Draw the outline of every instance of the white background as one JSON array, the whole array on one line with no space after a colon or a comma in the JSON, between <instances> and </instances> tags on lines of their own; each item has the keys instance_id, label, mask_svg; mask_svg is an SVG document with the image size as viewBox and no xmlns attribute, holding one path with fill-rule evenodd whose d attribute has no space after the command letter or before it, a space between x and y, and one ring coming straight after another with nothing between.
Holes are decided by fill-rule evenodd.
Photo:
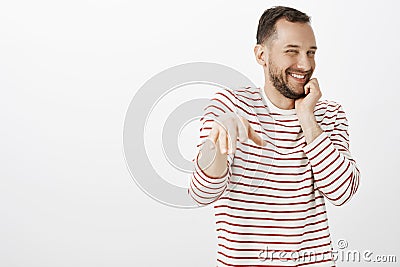
<instances>
[{"instance_id":1,"label":"white background","mask_svg":"<svg viewBox=\"0 0 400 267\"><path fill-rule=\"evenodd\" d=\"M333 243L345 237L351 249L370 250L377 254L395 254L399 252L398 208L399 194L398 154L400 150L398 120L400 41L398 37L400 5L395 1L260 1L144 1L2 1L0 6L0 266L215 266L216 241L211 207L191 210L177 209L161 205L143 193L130 177L123 156L122 135L125 112L136 91L152 76L167 68L184 63L199 61L218 63L232 67L246 75L258 86L263 86L263 74L253 55L258 19L266 8L280 4L293 6L311 15L318 46L316 76L320 83L324 98L335 100L344 106L350 125L351 149L361 171L361 184L358 192L348 205L337 207L328 204L328 214ZM366 264L338 262L338 266L362 266Z\"/></svg>"}]
</instances>

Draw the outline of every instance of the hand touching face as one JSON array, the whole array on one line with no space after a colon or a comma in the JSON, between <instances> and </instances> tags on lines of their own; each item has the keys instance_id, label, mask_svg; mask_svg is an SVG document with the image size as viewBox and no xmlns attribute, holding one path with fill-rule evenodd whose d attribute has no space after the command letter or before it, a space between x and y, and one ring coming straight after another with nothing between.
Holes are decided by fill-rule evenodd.
<instances>
[{"instance_id":1,"label":"hand touching face","mask_svg":"<svg viewBox=\"0 0 400 267\"><path fill-rule=\"evenodd\" d=\"M316 78L312 78L304 87L305 97L295 100L295 107L297 115L300 117L314 114L314 109L316 104L322 95L318 82Z\"/></svg>"}]
</instances>

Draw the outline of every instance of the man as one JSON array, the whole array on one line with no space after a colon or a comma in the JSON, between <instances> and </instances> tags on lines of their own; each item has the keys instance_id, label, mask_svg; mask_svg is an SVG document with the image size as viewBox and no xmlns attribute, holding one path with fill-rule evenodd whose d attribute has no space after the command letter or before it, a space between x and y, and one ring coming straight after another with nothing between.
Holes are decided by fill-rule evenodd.
<instances>
[{"instance_id":1,"label":"man","mask_svg":"<svg viewBox=\"0 0 400 267\"><path fill-rule=\"evenodd\" d=\"M325 205L325 199L338 206L348 202L357 190L359 182L359 171L349 151L348 121L340 104L330 101L319 101L321 92L316 78L311 78L315 67L316 40L307 15L297 10L286 7L275 7L265 11L259 21L256 44L254 50L256 60L264 68L265 82L264 88L237 88L218 92L207 107L201 120L203 124L200 136L199 153L195 160L195 170L192 174L188 194L201 205L214 203L218 240L218 266L334 266L331 241Z\"/></svg>"}]
</instances>

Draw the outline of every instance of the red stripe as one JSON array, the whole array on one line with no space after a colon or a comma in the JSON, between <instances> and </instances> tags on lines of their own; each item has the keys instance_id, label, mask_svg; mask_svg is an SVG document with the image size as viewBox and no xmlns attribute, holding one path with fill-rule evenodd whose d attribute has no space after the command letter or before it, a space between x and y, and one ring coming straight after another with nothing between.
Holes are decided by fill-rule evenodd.
<instances>
[{"instance_id":1,"label":"red stripe","mask_svg":"<svg viewBox=\"0 0 400 267\"><path fill-rule=\"evenodd\" d=\"M200 122L206 118L207 116L208 118L210 114L214 115L216 117L220 116L219 115L211 111L206 113L200 118Z\"/></svg>"},{"instance_id":2,"label":"red stripe","mask_svg":"<svg viewBox=\"0 0 400 267\"><path fill-rule=\"evenodd\" d=\"M328 195L335 193L337 191L352 178L353 174L351 173L338 187L333 189L332 191L328 192L326 192L326 194L330 194ZM338 180L334 180L334 182L336 181ZM346 189L344 193L347 191ZM326 186L322 187L323 188Z\"/></svg>"},{"instance_id":3,"label":"red stripe","mask_svg":"<svg viewBox=\"0 0 400 267\"><path fill-rule=\"evenodd\" d=\"M319 176L317 181L321 182L321 181L330 179L332 180L331 182L320 187L320 188L324 188L331 185L335 182L341 177L349 170L351 164L348 160L347 165L346 169L339 175L336 175L336 177L332 177L335 172L337 172L338 169L343 166L344 163L344 161L342 165L340 165L334 170L329 174L321 178Z\"/></svg>"},{"instance_id":4,"label":"red stripe","mask_svg":"<svg viewBox=\"0 0 400 267\"><path fill-rule=\"evenodd\" d=\"M302 157L298 158L276 158L274 159L278 159L287 160L285 159L294 160L303 160L308 159L304 154L303 150L299 150L291 152L285 153L271 149L266 147L262 147L250 144L251 143L241 143L243 146L258 149L264 150L268 151L273 152L276 154L283 155L298 154L303 155ZM259 154L254 154L257 155ZM241 151L243 151L242 149ZM246 153L245 151L244 153Z\"/></svg>"},{"instance_id":5,"label":"red stripe","mask_svg":"<svg viewBox=\"0 0 400 267\"><path fill-rule=\"evenodd\" d=\"M229 205L215 205L215 209L221 209L223 208L237 210L253 212L272 213L281 213L285 214L290 213L299 213L308 212L308 211L317 209L318 207L325 206L324 202L306 209L300 210L282 210L276 211L272 210L260 209L254 209L238 207L233 206Z\"/></svg>"},{"instance_id":6,"label":"red stripe","mask_svg":"<svg viewBox=\"0 0 400 267\"><path fill-rule=\"evenodd\" d=\"M298 229L313 225L318 225L316 224L327 222L327 218L324 219L310 223L304 224L302 224L298 226L279 226L263 225L239 224L226 221L222 220L217 221L216 224L225 224L233 226L243 227L252 228L267 228L286 229Z\"/></svg>"},{"instance_id":7,"label":"red stripe","mask_svg":"<svg viewBox=\"0 0 400 267\"><path fill-rule=\"evenodd\" d=\"M301 264L297 265L296 266L315 263L319 263L327 261L331 261L331 258L321 260L317 261L311 261L311 258L309 254L305 256L300 255L299 257L277 257L275 254L272 260L273 261L278 262L276 261L286 262L290 261L297 262L301 261L302 258L306 258L307 260L305 264ZM220 254L227 258L233 259L237 259L256 260L263 262L263 261L262 257L260 260L260 256L231 256L219 251L218 254ZM313 259L317 259L315 258L320 257L326 258L322 255L331 254L332 254L332 251L326 251L318 253L313 253L312 256ZM271 261L271 259L267 259L265 260ZM261 255L262 250L259 250ZM294 253L294 250L290 252ZM257 252L256 255L258 254ZM250 265L253 266L255 265ZM275 266L277 265L272 265Z\"/></svg>"},{"instance_id":8,"label":"red stripe","mask_svg":"<svg viewBox=\"0 0 400 267\"><path fill-rule=\"evenodd\" d=\"M215 216L226 216L234 218L250 220L259 220L268 221L266 220L275 221L281 221L285 222L292 221L299 221L311 218L316 217L319 215L326 214L326 213L325 209L324 211L314 214L306 216L306 217L283 219L285 218L269 218L245 216L235 215L223 212L219 213L215 213Z\"/></svg>"},{"instance_id":9,"label":"red stripe","mask_svg":"<svg viewBox=\"0 0 400 267\"><path fill-rule=\"evenodd\" d=\"M208 106L204 109L207 110L211 108L215 108L219 110L224 113L226 113L226 111L220 107L212 104Z\"/></svg>"},{"instance_id":10,"label":"red stripe","mask_svg":"<svg viewBox=\"0 0 400 267\"><path fill-rule=\"evenodd\" d=\"M215 188L204 185L201 181L197 179L195 175L193 175L193 179L192 181L194 180L204 188L209 189L211 189L211 191L219 191L219 189L223 188L226 184L227 183L223 183L220 187L217 187ZM207 192L200 189L195 185L195 183L192 184L200 191L206 194L210 194L210 192Z\"/></svg>"},{"instance_id":11,"label":"red stripe","mask_svg":"<svg viewBox=\"0 0 400 267\"><path fill-rule=\"evenodd\" d=\"M243 174L238 173L234 173L235 177L241 177L245 179L256 180L264 181L273 182L281 184L290 183L295 183L295 184L304 182L308 180L312 180L313 178L312 176L304 178L305 179L299 180L290 180L286 179L282 180L276 180L265 177L260 177L250 176Z\"/></svg>"},{"instance_id":12,"label":"red stripe","mask_svg":"<svg viewBox=\"0 0 400 267\"><path fill-rule=\"evenodd\" d=\"M306 239L296 242L297 241L289 242L270 241L266 241L244 240L239 240L227 238L219 235L217 238L225 240L230 242L237 243L242 243L253 244L251 243L260 244L289 244L298 245L302 244L306 242L318 240L330 237L329 233L328 235L326 235L318 237Z\"/></svg>"},{"instance_id":13,"label":"red stripe","mask_svg":"<svg viewBox=\"0 0 400 267\"><path fill-rule=\"evenodd\" d=\"M274 122L260 120L262 119L260 117L259 122L262 124L268 124L266 125L270 124L276 126L278 126L286 128L301 128L301 127L298 123L296 124L290 125L286 124L282 124L274 121ZM248 120L249 122L251 121L249 120ZM257 122L252 122L255 123Z\"/></svg>"},{"instance_id":14,"label":"red stripe","mask_svg":"<svg viewBox=\"0 0 400 267\"><path fill-rule=\"evenodd\" d=\"M291 158L275 157L269 157L271 156L257 154L250 152L244 150L239 147L237 147L237 151L239 151L245 154L250 155L256 156L262 158L267 158L275 160L303 160L307 159L307 157L303 157L299 158L300 157L295 158ZM260 148L260 150L265 150L273 152L273 150L265 148Z\"/></svg>"},{"instance_id":15,"label":"red stripe","mask_svg":"<svg viewBox=\"0 0 400 267\"><path fill-rule=\"evenodd\" d=\"M219 197L225 192L225 188L219 195L211 197L203 197L197 194L193 189L193 186L191 192L195 194L197 198L196 198L191 194L190 194L195 201L201 204L206 205L211 203L219 199ZM206 202L200 202L198 199L198 198L203 199L212 199L212 201Z\"/></svg>"},{"instance_id":16,"label":"red stripe","mask_svg":"<svg viewBox=\"0 0 400 267\"><path fill-rule=\"evenodd\" d=\"M215 101L216 101L220 103L227 108L230 112L234 112L230 107L221 100L216 98L214 98L210 100ZM231 103L236 106L235 104L231 102L231 100L224 95L220 93L216 93L223 96Z\"/></svg>"},{"instance_id":17,"label":"red stripe","mask_svg":"<svg viewBox=\"0 0 400 267\"><path fill-rule=\"evenodd\" d=\"M253 94L259 94L259 91L255 91L245 90L237 90L239 89L235 90L235 92L241 92Z\"/></svg>"},{"instance_id":18,"label":"red stripe","mask_svg":"<svg viewBox=\"0 0 400 267\"><path fill-rule=\"evenodd\" d=\"M205 194L209 196L203 196L202 196L195 192L197 191L192 189L197 189L199 191L203 192L205 191L200 190L194 183L191 183L191 188L193 193L198 197L202 199L215 199L216 197L215 195L221 194L219 193L224 192L227 187L226 184L222 190L218 190L218 191L214 193L210 192L205 192ZM213 195L215 196L210 196L210 195Z\"/></svg>"},{"instance_id":19,"label":"red stripe","mask_svg":"<svg viewBox=\"0 0 400 267\"><path fill-rule=\"evenodd\" d=\"M293 196L288 196L276 195L266 194L252 193L238 190L232 189L227 189L228 192L231 192L241 194L256 196L260 196L276 198L286 199L287 198L291 199L292 198L302 197L312 195L315 193L313 192L312 192L305 194L301 194Z\"/></svg>"},{"instance_id":20,"label":"red stripe","mask_svg":"<svg viewBox=\"0 0 400 267\"><path fill-rule=\"evenodd\" d=\"M249 184L238 182L231 182L232 186L232 187L236 185L247 187L256 188L269 189L279 191L289 191L287 192L296 191L300 191L309 188L313 189L313 185L312 184L297 188L279 188L275 187L265 186L258 184Z\"/></svg>"},{"instance_id":21,"label":"red stripe","mask_svg":"<svg viewBox=\"0 0 400 267\"><path fill-rule=\"evenodd\" d=\"M234 167L238 169L242 169L246 171L254 171L271 175L284 176L300 176L304 175L308 173L311 173L311 169L306 169L305 171L296 173L283 173L268 171L257 169L250 168L239 166L241 165L233 164L232 167Z\"/></svg>"},{"instance_id":22,"label":"red stripe","mask_svg":"<svg viewBox=\"0 0 400 267\"><path fill-rule=\"evenodd\" d=\"M346 189L341 195L336 198L332 198L328 196L331 193L337 190L333 190L332 192L324 193L324 196L329 200L332 202L335 202L343 197L346 192L347 194L347 190L350 186L351 184L350 182ZM344 184L345 184L347 180L351 178L353 175L354 174L350 174L350 175L342 184L339 188ZM343 203L348 200L351 196L351 193L346 199ZM323 190L319 190L322 192L323 192Z\"/></svg>"},{"instance_id":23,"label":"red stripe","mask_svg":"<svg viewBox=\"0 0 400 267\"><path fill-rule=\"evenodd\" d=\"M228 250L237 251L249 251L247 252L255 251L260 252L266 250L263 248L235 248L227 246L221 243L218 243L218 246L222 247ZM288 253L294 252L301 253L306 250L306 248L289 250L290 249L286 250L284 249L276 250L268 248L268 251L272 253L281 252L290 252ZM330 243L324 243L321 245L317 246L318 247L322 247L327 246L330 248L331 248ZM327 253L328 251L324 252L322 253ZM316 246L312 246L315 247L317 247Z\"/></svg>"},{"instance_id":24,"label":"red stripe","mask_svg":"<svg viewBox=\"0 0 400 267\"><path fill-rule=\"evenodd\" d=\"M210 203L207 202L202 202L198 200L198 199L193 196L191 192L195 193L192 191L194 190L189 190L189 192L188 190L189 194L194 201L201 205L206 205Z\"/></svg>"},{"instance_id":25,"label":"red stripe","mask_svg":"<svg viewBox=\"0 0 400 267\"><path fill-rule=\"evenodd\" d=\"M329 164L325 162L324 162L326 166L317 171L314 169L318 169L316 168L315 168L317 165L313 166L314 168L313 167L313 173L314 175L319 174L323 172L329 167L335 163L340 157L340 153L337 153L337 155L335 159L332 159L332 160ZM344 162L344 158L343 156L341 163L336 165L338 165L338 166L334 171L338 169L343 163ZM334 152L333 150L331 154Z\"/></svg>"},{"instance_id":26,"label":"red stripe","mask_svg":"<svg viewBox=\"0 0 400 267\"><path fill-rule=\"evenodd\" d=\"M268 202L254 201L241 199L237 199L232 197L223 197L219 199L224 200L246 203L258 204L265 205L285 205L285 206L289 205L291 206L296 205L300 205L307 204L313 202L314 202L318 199L323 199L323 196L319 196L306 201L298 202L284 203Z\"/></svg>"},{"instance_id":27,"label":"red stripe","mask_svg":"<svg viewBox=\"0 0 400 267\"><path fill-rule=\"evenodd\" d=\"M252 101L257 102L263 101L262 100L262 98L261 97L257 98L252 98L248 96L241 94L236 94L237 98L240 97L245 98ZM263 108L265 108L265 105L260 106Z\"/></svg>"},{"instance_id":28,"label":"red stripe","mask_svg":"<svg viewBox=\"0 0 400 267\"><path fill-rule=\"evenodd\" d=\"M347 142L349 142L349 139L341 134L339 133L332 133L331 136L338 136L345 140ZM336 131L338 130L336 129L335 129Z\"/></svg>"},{"instance_id":29,"label":"red stripe","mask_svg":"<svg viewBox=\"0 0 400 267\"><path fill-rule=\"evenodd\" d=\"M247 163L251 163L260 165L265 166L279 168L288 169L293 168L297 170L299 168L303 168L308 166L308 162L303 164L297 165L278 165L266 163L263 163L260 161L251 160L243 158L239 156L235 155L235 160L239 160L244 162Z\"/></svg>"},{"instance_id":30,"label":"red stripe","mask_svg":"<svg viewBox=\"0 0 400 267\"><path fill-rule=\"evenodd\" d=\"M317 154L309 158L312 163L311 163L313 167L316 167L322 163L325 163L325 160L332 155L335 151L335 150L330 147L332 145L329 143L323 148L318 149L320 150ZM323 153L325 153L328 147L330 148L333 150L331 152L318 162L314 164L313 163L312 161L317 157ZM330 164L332 163L331 161Z\"/></svg>"},{"instance_id":31,"label":"red stripe","mask_svg":"<svg viewBox=\"0 0 400 267\"><path fill-rule=\"evenodd\" d=\"M322 144L328 137L326 136L321 140L320 141L318 144L314 145L315 146L311 148L308 152L309 153L310 153L316 148ZM310 160L312 159L311 157ZM314 156L313 158L315 158Z\"/></svg>"}]
</instances>

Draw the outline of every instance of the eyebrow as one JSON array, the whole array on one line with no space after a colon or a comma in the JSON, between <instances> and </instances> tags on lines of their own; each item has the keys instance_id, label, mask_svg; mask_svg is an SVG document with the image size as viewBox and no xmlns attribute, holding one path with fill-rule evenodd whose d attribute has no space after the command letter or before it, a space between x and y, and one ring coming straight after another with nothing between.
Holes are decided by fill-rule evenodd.
<instances>
[{"instance_id":1,"label":"eyebrow","mask_svg":"<svg viewBox=\"0 0 400 267\"><path fill-rule=\"evenodd\" d=\"M298 45L289 44L284 47L285 48L300 48L300 46ZM311 46L310 49L315 49L316 51L317 47L318 46Z\"/></svg>"}]
</instances>

